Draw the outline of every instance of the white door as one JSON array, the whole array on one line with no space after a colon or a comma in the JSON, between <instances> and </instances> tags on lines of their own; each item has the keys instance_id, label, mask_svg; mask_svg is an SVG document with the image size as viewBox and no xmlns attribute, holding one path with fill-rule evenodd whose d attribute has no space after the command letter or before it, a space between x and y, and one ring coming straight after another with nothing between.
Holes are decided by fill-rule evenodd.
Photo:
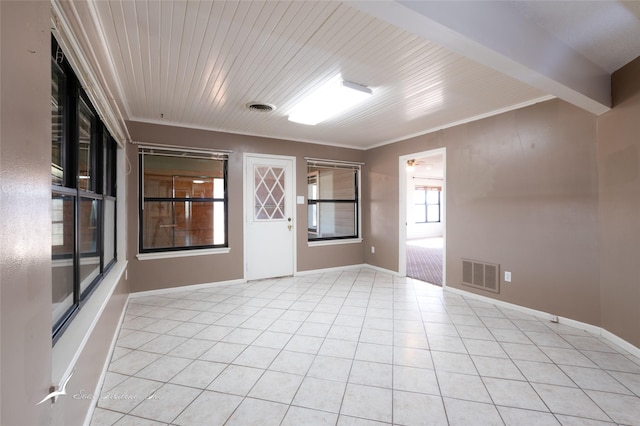
<instances>
[{"instance_id":1,"label":"white door","mask_svg":"<svg viewBox=\"0 0 640 426\"><path fill-rule=\"evenodd\" d=\"M245 278L249 280L294 275L294 263L295 226L294 217L294 183L295 157L290 157L246 154L244 158L245 180L245 231L244 235L245 257Z\"/></svg>"}]
</instances>

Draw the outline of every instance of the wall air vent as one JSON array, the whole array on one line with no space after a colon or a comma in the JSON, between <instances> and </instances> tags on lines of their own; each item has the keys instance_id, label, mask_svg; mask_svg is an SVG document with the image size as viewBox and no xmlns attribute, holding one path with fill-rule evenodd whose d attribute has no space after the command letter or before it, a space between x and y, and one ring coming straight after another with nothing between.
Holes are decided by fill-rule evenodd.
<instances>
[{"instance_id":1,"label":"wall air vent","mask_svg":"<svg viewBox=\"0 0 640 426\"><path fill-rule=\"evenodd\" d=\"M484 262L462 259L462 284L489 291L496 293L500 293L499 279L500 275L499 270L499 265Z\"/></svg>"},{"instance_id":2,"label":"wall air vent","mask_svg":"<svg viewBox=\"0 0 640 426\"><path fill-rule=\"evenodd\" d=\"M247 108L253 111L264 112L270 112L276 109L275 105L266 103L255 102L251 102L247 104L246 105Z\"/></svg>"}]
</instances>

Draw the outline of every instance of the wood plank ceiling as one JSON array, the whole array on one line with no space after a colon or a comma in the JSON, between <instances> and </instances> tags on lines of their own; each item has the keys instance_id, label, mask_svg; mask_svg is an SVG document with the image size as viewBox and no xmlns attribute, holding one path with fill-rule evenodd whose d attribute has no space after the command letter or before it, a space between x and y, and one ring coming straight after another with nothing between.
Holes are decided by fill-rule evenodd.
<instances>
[{"instance_id":1,"label":"wood plank ceiling","mask_svg":"<svg viewBox=\"0 0 640 426\"><path fill-rule=\"evenodd\" d=\"M104 39L118 86L114 91L128 120L162 123L229 132L366 149L481 116L548 98L547 94L437 45L340 2L320 1L239 1L110 1L94 1L99 31ZM316 126L307 126L290 122L286 118L292 106L313 89L338 74L350 81L370 87L373 91L372 98L359 106ZM274 104L276 109L269 113L248 110L246 104L254 101Z\"/></svg>"}]
</instances>

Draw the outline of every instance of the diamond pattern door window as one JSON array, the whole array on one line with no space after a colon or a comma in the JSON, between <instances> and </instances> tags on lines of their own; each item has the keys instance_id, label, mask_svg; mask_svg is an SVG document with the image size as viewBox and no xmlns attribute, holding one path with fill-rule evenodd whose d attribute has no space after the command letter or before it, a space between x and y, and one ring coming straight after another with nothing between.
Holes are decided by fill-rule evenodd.
<instances>
[{"instance_id":1,"label":"diamond pattern door window","mask_svg":"<svg viewBox=\"0 0 640 426\"><path fill-rule=\"evenodd\" d=\"M285 169L281 167L261 166L254 166L254 220L276 220L285 218Z\"/></svg>"}]
</instances>

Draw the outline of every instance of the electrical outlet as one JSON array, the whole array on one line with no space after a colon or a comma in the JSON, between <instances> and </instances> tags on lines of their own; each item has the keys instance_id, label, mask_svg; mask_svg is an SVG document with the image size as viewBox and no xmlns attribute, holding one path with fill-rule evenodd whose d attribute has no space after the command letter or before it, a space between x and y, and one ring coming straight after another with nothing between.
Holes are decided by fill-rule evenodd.
<instances>
[{"instance_id":1,"label":"electrical outlet","mask_svg":"<svg viewBox=\"0 0 640 426\"><path fill-rule=\"evenodd\" d=\"M504 277L505 282L511 282L512 277L511 276L511 272L505 270Z\"/></svg>"},{"instance_id":2,"label":"electrical outlet","mask_svg":"<svg viewBox=\"0 0 640 426\"><path fill-rule=\"evenodd\" d=\"M373 246L371 246L371 253L374 254L375 252L375 247Z\"/></svg>"}]
</instances>

